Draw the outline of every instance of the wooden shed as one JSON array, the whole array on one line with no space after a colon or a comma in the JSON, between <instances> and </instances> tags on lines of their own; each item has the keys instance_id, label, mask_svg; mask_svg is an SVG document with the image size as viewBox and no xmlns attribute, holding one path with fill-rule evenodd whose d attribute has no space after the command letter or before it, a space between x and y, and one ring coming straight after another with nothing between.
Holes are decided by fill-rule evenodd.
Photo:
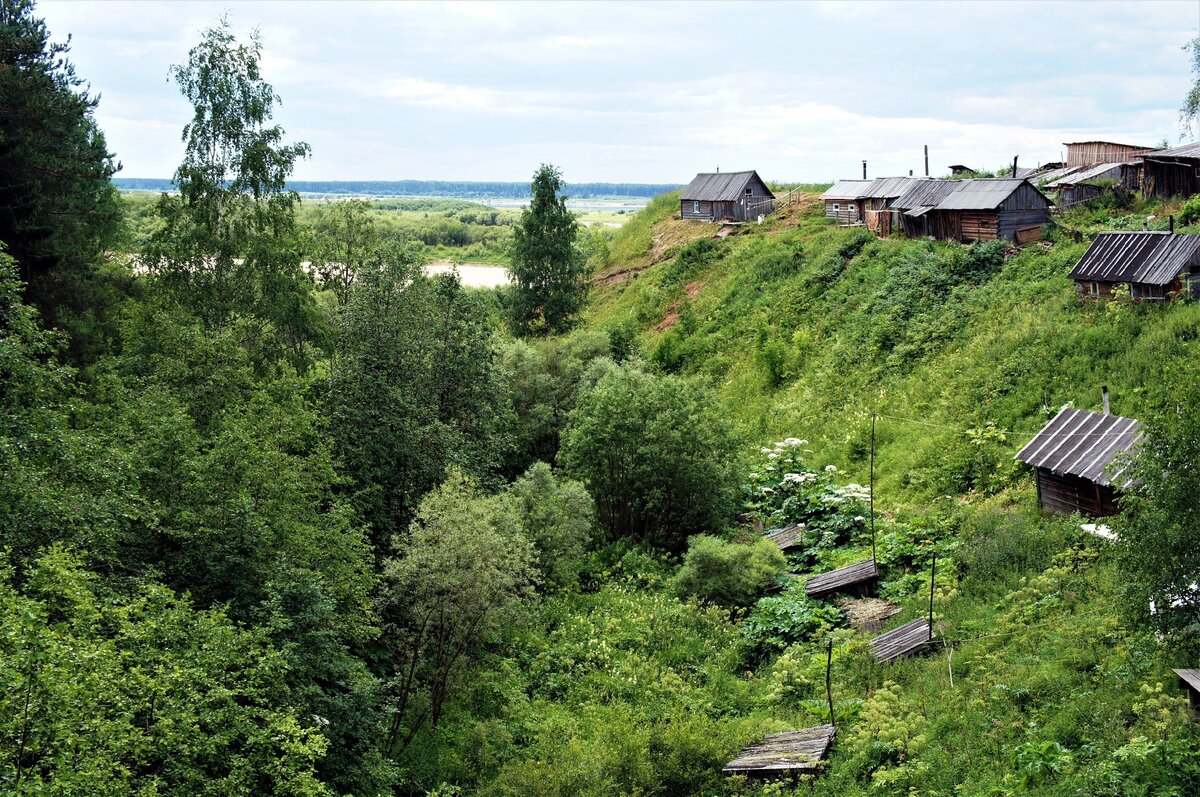
<instances>
[{"instance_id":1,"label":"wooden shed","mask_svg":"<svg viewBox=\"0 0 1200 797\"><path fill-rule=\"evenodd\" d=\"M836 220L839 224L858 224L863 222L865 217L863 192L875 181L872 180L843 180L838 182L822 194L826 217Z\"/></svg>"},{"instance_id":2,"label":"wooden shed","mask_svg":"<svg viewBox=\"0 0 1200 797\"><path fill-rule=\"evenodd\" d=\"M1179 679L1180 687L1185 690L1188 698L1188 707L1194 721L1200 721L1200 669L1172 669Z\"/></svg>"},{"instance_id":3,"label":"wooden shed","mask_svg":"<svg viewBox=\"0 0 1200 797\"><path fill-rule=\"evenodd\" d=\"M1051 206L1049 199L1025 179L1001 178L997 179L971 179L958 182L958 187L943 198L929 213L935 214L927 223L934 237L968 242L1004 239L1018 241L1036 240L1040 233L1041 226L1049 222Z\"/></svg>"},{"instance_id":4,"label":"wooden shed","mask_svg":"<svg viewBox=\"0 0 1200 797\"><path fill-rule=\"evenodd\" d=\"M773 211L774 195L757 173L752 171L720 173L699 173L681 192L681 218L708 222L717 221L747 221L755 219L759 215L767 215Z\"/></svg>"},{"instance_id":5,"label":"wooden shed","mask_svg":"<svg viewBox=\"0 0 1200 797\"><path fill-rule=\"evenodd\" d=\"M1200 193L1200 142L1172 148L1154 151L1146 154L1143 159L1142 188L1143 196L1160 198L1187 197Z\"/></svg>"},{"instance_id":6,"label":"wooden shed","mask_svg":"<svg viewBox=\"0 0 1200 797\"><path fill-rule=\"evenodd\" d=\"M1156 148L1139 145L1133 145L1102 141L1083 141L1085 142L1063 143L1067 150L1067 160L1066 165L1070 167L1084 167L1104 163L1118 163L1125 162L1154 150Z\"/></svg>"},{"instance_id":7,"label":"wooden shed","mask_svg":"<svg viewBox=\"0 0 1200 797\"><path fill-rule=\"evenodd\" d=\"M836 728L831 724L767 735L761 742L748 746L721 770L727 774L737 774L765 779L777 779L789 776L819 773L828 754L836 734Z\"/></svg>"},{"instance_id":8,"label":"wooden shed","mask_svg":"<svg viewBox=\"0 0 1200 797\"><path fill-rule=\"evenodd\" d=\"M1107 413L1098 413L1064 407L1014 458L1035 467L1039 502L1043 508L1062 514L1080 513L1095 517L1113 516L1121 511L1116 501L1122 491L1132 485L1125 464L1116 464L1118 457L1134 449L1141 438L1141 425L1138 421Z\"/></svg>"},{"instance_id":9,"label":"wooden shed","mask_svg":"<svg viewBox=\"0 0 1200 797\"><path fill-rule=\"evenodd\" d=\"M1105 232L1099 234L1068 276L1074 280L1081 299L1098 299L1112 297L1115 285L1129 284L1131 299L1150 301L1163 301L1185 293L1200 299L1200 235L1187 235L1168 232Z\"/></svg>"},{"instance_id":10,"label":"wooden shed","mask_svg":"<svg viewBox=\"0 0 1200 797\"><path fill-rule=\"evenodd\" d=\"M929 213L947 196L961 187L961 181L933 179L918 179L908 184L905 192L892 203L892 208L896 213L899 226L906 236L912 238L930 236L937 238L954 238L948 229L939 229L937 225L938 215Z\"/></svg>"},{"instance_id":11,"label":"wooden shed","mask_svg":"<svg viewBox=\"0 0 1200 797\"><path fill-rule=\"evenodd\" d=\"M1078 170L1044 185L1045 191L1057 191L1056 205L1061 211L1102 195L1113 187L1131 190L1140 188L1142 164L1140 160L1122 163L1104 163Z\"/></svg>"}]
</instances>

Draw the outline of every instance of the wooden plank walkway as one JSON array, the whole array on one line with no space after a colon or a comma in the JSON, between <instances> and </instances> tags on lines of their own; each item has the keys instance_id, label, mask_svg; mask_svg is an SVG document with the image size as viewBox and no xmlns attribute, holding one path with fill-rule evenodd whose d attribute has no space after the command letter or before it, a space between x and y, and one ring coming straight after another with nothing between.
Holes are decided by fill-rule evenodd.
<instances>
[{"instance_id":1,"label":"wooden plank walkway","mask_svg":"<svg viewBox=\"0 0 1200 797\"><path fill-rule=\"evenodd\" d=\"M918 618L871 640L869 647L878 662L889 662L899 658L916 654L931 644L929 622L924 618Z\"/></svg>"},{"instance_id":2,"label":"wooden plank walkway","mask_svg":"<svg viewBox=\"0 0 1200 797\"><path fill-rule=\"evenodd\" d=\"M796 774L810 773L819 770L830 749L836 730L832 724L816 727L767 735L761 742L748 746L732 761L721 770L728 774L742 774L754 777L770 778Z\"/></svg>"},{"instance_id":3,"label":"wooden plank walkway","mask_svg":"<svg viewBox=\"0 0 1200 797\"><path fill-rule=\"evenodd\" d=\"M871 558L836 570L814 576L806 583L806 595L811 598L818 598L838 592L851 592L860 593L871 590L877 583L879 578L876 562Z\"/></svg>"},{"instance_id":4,"label":"wooden plank walkway","mask_svg":"<svg viewBox=\"0 0 1200 797\"><path fill-rule=\"evenodd\" d=\"M768 532L767 531L766 538L776 543L780 550L785 552L790 549L802 546L805 528L805 524L797 524Z\"/></svg>"}]
</instances>

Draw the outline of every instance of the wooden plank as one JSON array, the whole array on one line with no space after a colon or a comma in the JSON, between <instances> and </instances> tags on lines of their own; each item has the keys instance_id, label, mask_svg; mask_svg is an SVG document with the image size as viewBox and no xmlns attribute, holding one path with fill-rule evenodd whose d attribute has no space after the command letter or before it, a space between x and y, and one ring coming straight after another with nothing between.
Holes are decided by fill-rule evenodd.
<instances>
[{"instance_id":1,"label":"wooden plank","mask_svg":"<svg viewBox=\"0 0 1200 797\"><path fill-rule=\"evenodd\" d=\"M870 649L876 660L882 663L913 655L923 650L931 644L929 624L925 618L919 618L901 626L874 639L869 644Z\"/></svg>"},{"instance_id":2,"label":"wooden plank","mask_svg":"<svg viewBox=\"0 0 1200 797\"><path fill-rule=\"evenodd\" d=\"M775 543L783 551L803 546L804 532L806 528L804 524L795 524L790 526L767 532L765 538Z\"/></svg>"},{"instance_id":3,"label":"wooden plank","mask_svg":"<svg viewBox=\"0 0 1200 797\"><path fill-rule=\"evenodd\" d=\"M812 772L818 770L828 753L836 733L835 727L829 724L816 727L767 735L761 742L748 746L732 761L721 770L729 774L741 774L760 777L775 777L792 773Z\"/></svg>"},{"instance_id":4,"label":"wooden plank","mask_svg":"<svg viewBox=\"0 0 1200 797\"><path fill-rule=\"evenodd\" d=\"M856 587L860 589L877 582L879 577L876 564L873 559L868 559L836 570L821 574L810 578L806 585L806 593L808 597L816 598L842 591L853 591Z\"/></svg>"}]
</instances>

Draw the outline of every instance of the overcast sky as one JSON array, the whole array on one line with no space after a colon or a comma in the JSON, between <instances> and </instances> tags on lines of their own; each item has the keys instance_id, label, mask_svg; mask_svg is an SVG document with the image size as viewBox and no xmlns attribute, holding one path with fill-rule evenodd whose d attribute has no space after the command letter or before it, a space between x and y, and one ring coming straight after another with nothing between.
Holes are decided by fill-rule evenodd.
<instances>
[{"instance_id":1,"label":"overcast sky","mask_svg":"<svg viewBox=\"0 0 1200 797\"><path fill-rule=\"evenodd\" d=\"M1018 153L1023 166L1059 159L1063 141L1098 139L1149 145L1180 140L1178 109L1192 81L1185 45L1200 27L1200 2L900 2L496 3L206 2L42 1L38 7L56 41L73 34L71 59L102 99L96 116L129 177L170 177L181 158L180 130L191 114L167 74L226 9L239 32L259 27L264 45L263 73L283 100L277 117L292 139L310 142L314 155L296 167L294 179L362 179L527 180L542 161L559 165L569 181L686 183L697 171L756 169L768 180L816 182L861 175L861 160L868 159L870 176L923 172L922 145L929 144L932 174L943 174L950 163L997 169Z\"/></svg>"}]
</instances>

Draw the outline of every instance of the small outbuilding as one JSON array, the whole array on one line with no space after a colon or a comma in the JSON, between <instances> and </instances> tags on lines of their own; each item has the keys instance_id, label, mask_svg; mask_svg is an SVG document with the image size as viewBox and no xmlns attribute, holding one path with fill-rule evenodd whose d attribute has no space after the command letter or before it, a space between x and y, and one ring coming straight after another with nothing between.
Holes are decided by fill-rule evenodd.
<instances>
[{"instance_id":1,"label":"small outbuilding","mask_svg":"<svg viewBox=\"0 0 1200 797\"><path fill-rule=\"evenodd\" d=\"M778 779L790 776L818 774L822 769L836 735L835 725L829 724L816 727L770 734L761 741L747 747L732 761L723 768L724 773L764 779Z\"/></svg>"},{"instance_id":2,"label":"small outbuilding","mask_svg":"<svg viewBox=\"0 0 1200 797\"><path fill-rule=\"evenodd\" d=\"M1081 299L1098 299L1112 297L1115 285L1128 283L1132 299L1160 302L1185 293L1200 299L1200 236L1161 232L1101 232L1068 275L1074 280Z\"/></svg>"},{"instance_id":3,"label":"small outbuilding","mask_svg":"<svg viewBox=\"0 0 1200 797\"><path fill-rule=\"evenodd\" d=\"M1035 467L1039 502L1043 508L1062 514L1080 513L1095 517L1107 517L1120 513L1117 500L1121 492L1132 485L1126 465L1117 461L1120 457L1132 451L1139 442L1142 434L1140 421L1107 413L1099 413L1064 407L1014 458Z\"/></svg>"},{"instance_id":4,"label":"small outbuilding","mask_svg":"<svg viewBox=\"0 0 1200 797\"><path fill-rule=\"evenodd\" d=\"M1056 205L1061 211L1100 196L1114 187L1125 189L1135 189L1140 187L1142 164L1139 160L1134 162L1120 163L1103 163L1075 171L1043 186L1045 190L1058 192Z\"/></svg>"},{"instance_id":5,"label":"small outbuilding","mask_svg":"<svg viewBox=\"0 0 1200 797\"><path fill-rule=\"evenodd\" d=\"M1179 680L1180 687L1185 690L1188 698L1188 707L1194 721L1200 721L1200 670L1196 669L1173 669Z\"/></svg>"},{"instance_id":6,"label":"small outbuilding","mask_svg":"<svg viewBox=\"0 0 1200 797\"><path fill-rule=\"evenodd\" d=\"M961 181L934 179L918 179L909 183L905 192L892 203L892 209L896 213L898 225L907 237L914 238L928 236L945 239L954 237L956 231L939 227L937 214L930 214L942 200L961 187Z\"/></svg>"},{"instance_id":7,"label":"small outbuilding","mask_svg":"<svg viewBox=\"0 0 1200 797\"><path fill-rule=\"evenodd\" d=\"M1050 221L1051 201L1026 179L1000 178L996 179L971 179L958 181L958 188L947 195L931 212L937 214L936 219L931 219L935 237L968 242L1004 239L1022 242L1040 239L1041 226Z\"/></svg>"},{"instance_id":8,"label":"small outbuilding","mask_svg":"<svg viewBox=\"0 0 1200 797\"><path fill-rule=\"evenodd\" d=\"M865 217L865 204L864 193L874 180L840 180L822 194L825 216L835 220L840 224L861 224Z\"/></svg>"},{"instance_id":9,"label":"small outbuilding","mask_svg":"<svg viewBox=\"0 0 1200 797\"><path fill-rule=\"evenodd\" d=\"M752 171L720 173L699 173L681 192L681 218L708 222L721 221L750 221L761 215L768 215L774 208L774 194L756 172Z\"/></svg>"},{"instance_id":10,"label":"small outbuilding","mask_svg":"<svg viewBox=\"0 0 1200 797\"><path fill-rule=\"evenodd\" d=\"M1153 151L1146 154L1143 158L1142 193L1144 197L1170 198L1175 197L1189 197L1200 192L1200 142L1171 148Z\"/></svg>"}]
</instances>

